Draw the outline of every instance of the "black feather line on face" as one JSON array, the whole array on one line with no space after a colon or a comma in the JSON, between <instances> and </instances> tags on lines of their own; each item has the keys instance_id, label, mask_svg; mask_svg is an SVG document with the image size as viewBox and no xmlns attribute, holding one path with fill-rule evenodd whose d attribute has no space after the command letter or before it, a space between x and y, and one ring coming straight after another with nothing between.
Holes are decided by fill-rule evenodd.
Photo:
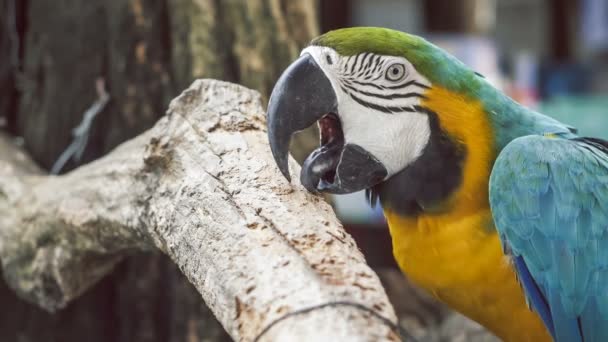
<instances>
[{"instance_id":1,"label":"black feather line on face","mask_svg":"<svg viewBox=\"0 0 608 342\"><path fill-rule=\"evenodd\" d=\"M364 86L370 86L376 89L381 90L385 90L385 88L376 84L372 82L362 82L354 79L350 79L349 82L353 82L352 83Z\"/></svg>"},{"instance_id":2,"label":"black feather line on face","mask_svg":"<svg viewBox=\"0 0 608 342\"><path fill-rule=\"evenodd\" d=\"M387 89L392 89L390 90L396 89L400 89L405 88L410 86L414 86L419 87L425 89L429 89L430 87L426 85L420 83L414 80L412 80L403 84L391 86L384 87Z\"/></svg>"},{"instance_id":3,"label":"black feather line on face","mask_svg":"<svg viewBox=\"0 0 608 342\"><path fill-rule=\"evenodd\" d=\"M415 106L410 107L408 106L383 106L369 102L353 94L353 91L367 96L385 99L412 98L425 98L424 95L416 93L399 94L383 95L366 92L357 89L351 85L351 82L358 82L351 80L344 80L340 86L341 89L344 93L349 95L354 101L367 108L388 114L403 113L407 112L408 113L416 112Z\"/></svg>"},{"instance_id":4,"label":"black feather line on face","mask_svg":"<svg viewBox=\"0 0 608 342\"><path fill-rule=\"evenodd\" d=\"M416 112L415 108L407 107L387 106L383 106L371 103L364 100L345 90L345 88L341 88L347 93L348 93L353 100L358 103L365 107L378 111L389 114L408 112Z\"/></svg>"},{"instance_id":5,"label":"black feather line on face","mask_svg":"<svg viewBox=\"0 0 608 342\"><path fill-rule=\"evenodd\" d=\"M437 114L427 108L420 106L415 106L416 112L428 114L431 133L429 141L419 158L402 170L385 181L367 190L367 198L373 206L379 198L384 209L390 208L393 212L405 216L415 216L423 212L434 212L446 210L445 206L449 197L461 186L464 163L466 156L466 147L451 137L441 129Z\"/></svg>"},{"instance_id":6,"label":"black feather line on face","mask_svg":"<svg viewBox=\"0 0 608 342\"><path fill-rule=\"evenodd\" d=\"M366 63L365 64L363 68L360 70L364 71L368 71L371 70L371 63L373 59L374 55L372 54L371 54L365 58L367 59L363 61Z\"/></svg>"},{"instance_id":7,"label":"black feather line on face","mask_svg":"<svg viewBox=\"0 0 608 342\"><path fill-rule=\"evenodd\" d=\"M386 95L382 94L368 92L364 91L345 83L343 87L350 89L350 90L359 94L371 97L375 97L375 98L392 100L393 99L418 98L426 98L425 96L419 93L414 92L404 93L406 94L400 93L394 93Z\"/></svg>"},{"instance_id":8,"label":"black feather line on face","mask_svg":"<svg viewBox=\"0 0 608 342\"><path fill-rule=\"evenodd\" d=\"M374 83L370 82L362 82L355 79L348 79L349 82L363 86L369 86L379 90L390 90L403 89L407 87L412 86L418 87L424 89L429 89L430 87L424 84L422 84L414 80L412 80L402 84L391 86L380 86Z\"/></svg>"},{"instance_id":9,"label":"black feather line on face","mask_svg":"<svg viewBox=\"0 0 608 342\"><path fill-rule=\"evenodd\" d=\"M374 73L378 72L384 64L384 60L380 60L380 56L377 56L377 57L374 62L374 67L372 71Z\"/></svg>"},{"instance_id":10,"label":"black feather line on face","mask_svg":"<svg viewBox=\"0 0 608 342\"><path fill-rule=\"evenodd\" d=\"M353 74L357 65L359 57L361 56L361 54L357 54L354 59L353 63L350 68L350 74Z\"/></svg>"}]
</instances>

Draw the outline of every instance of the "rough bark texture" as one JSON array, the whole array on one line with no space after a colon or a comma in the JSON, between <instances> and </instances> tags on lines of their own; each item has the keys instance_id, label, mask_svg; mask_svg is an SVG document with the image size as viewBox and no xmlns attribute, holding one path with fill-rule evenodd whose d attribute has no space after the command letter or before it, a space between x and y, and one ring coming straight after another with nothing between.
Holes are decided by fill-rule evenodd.
<instances>
[{"instance_id":1,"label":"rough bark texture","mask_svg":"<svg viewBox=\"0 0 608 342\"><path fill-rule=\"evenodd\" d=\"M196 288L233 338L251 341L273 321L289 313L316 305L341 300L361 303L391 320L397 320L376 275L366 264L351 237L345 234L329 206L319 198L309 194L298 184L286 184L274 166L267 144L261 102L258 94L240 86L216 81L197 81L171 104L168 114L153 129L122 145L107 156L61 177L42 176L31 167L27 170L11 160L0 163L0 256L7 283L24 298L50 310L61 308L97 281L128 253L157 247L172 259ZM264 340L281 340L298 336L305 340L394 340L398 336L386 324L362 310L346 306L334 306L291 317L275 325L264 336ZM291 168L297 172L298 165L292 161Z\"/></svg>"}]
</instances>

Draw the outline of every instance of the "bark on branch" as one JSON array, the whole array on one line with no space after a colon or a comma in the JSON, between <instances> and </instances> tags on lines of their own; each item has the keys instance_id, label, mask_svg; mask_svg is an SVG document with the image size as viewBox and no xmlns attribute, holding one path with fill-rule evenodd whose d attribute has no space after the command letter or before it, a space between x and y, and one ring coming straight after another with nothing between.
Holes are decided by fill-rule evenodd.
<instances>
[{"instance_id":1,"label":"bark on branch","mask_svg":"<svg viewBox=\"0 0 608 342\"><path fill-rule=\"evenodd\" d=\"M376 275L367 265L351 237L346 234L330 208L321 198L309 194L297 183L287 184L274 166L266 138L263 108L258 93L237 85L210 80L196 82L171 103L168 113L152 129L120 146L105 157L62 176L44 176L24 154L5 141L0 141L0 257L6 282L22 297L52 311L63 307L112 269L117 262L132 251L159 248L177 264L235 340L253 340L270 324L290 313L324 303L342 301L358 303L395 322L395 314ZM330 306L289 317L276 323L262 336L262 340L333 340L363 341L397 340L396 331L370 313L354 306ZM291 169L298 173L299 167L292 160Z\"/></svg>"}]
</instances>

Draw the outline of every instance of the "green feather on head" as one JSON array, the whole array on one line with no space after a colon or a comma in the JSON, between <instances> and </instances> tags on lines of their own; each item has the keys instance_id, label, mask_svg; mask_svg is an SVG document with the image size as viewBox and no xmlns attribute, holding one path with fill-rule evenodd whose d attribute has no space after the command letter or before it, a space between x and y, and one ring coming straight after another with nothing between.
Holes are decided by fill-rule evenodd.
<instances>
[{"instance_id":1,"label":"green feather on head","mask_svg":"<svg viewBox=\"0 0 608 342\"><path fill-rule=\"evenodd\" d=\"M413 64L417 71L433 83L457 92L468 93L477 89L480 83L479 77L465 65L450 54L421 37L390 29L377 27L353 27L330 31L314 39L310 45L330 47L343 56L350 56L365 52L369 52L377 54L403 57Z\"/></svg>"}]
</instances>

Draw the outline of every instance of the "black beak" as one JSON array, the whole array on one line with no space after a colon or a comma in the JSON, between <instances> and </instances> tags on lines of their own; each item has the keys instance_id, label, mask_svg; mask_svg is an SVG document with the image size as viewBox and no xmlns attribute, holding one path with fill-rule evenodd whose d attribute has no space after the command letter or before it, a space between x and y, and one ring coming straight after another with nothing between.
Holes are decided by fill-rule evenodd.
<instances>
[{"instance_id":1,"label":"black beak","mask_svg":"<svg viewBox=\"0 0 608 342\"><path fill-rule=\"evenodd\" d=\"M359 146L352 144L346 144L338 115L337 97L329 80L310 54L304 54L287 68L277 82L272 92L268 107L267 118L269 142L275 160L283 175L290 181L288 165L289 144L293 134L306 128L318 121L321 133L321 146L310 154L303 165L301 173L301 182L310 192L348 193L368 188L382 181L387 176L387 170L376 158Z\"/></svg>"},{"instance_id":2,"label":"black beak","mask_svg":"<svg viewBox=\"0 0 608 342\"><path fill-rule=\"evenodd\" d=\"M288 157L290 140L293 134L310 126L326 114L337 110L337 99L331 84L321 69L309 54L304 54L287 68L280 77L272 91L268 107L267 120L270 146L274 157L282 174L289 180Z\"/></svg>"}]
</instances>

